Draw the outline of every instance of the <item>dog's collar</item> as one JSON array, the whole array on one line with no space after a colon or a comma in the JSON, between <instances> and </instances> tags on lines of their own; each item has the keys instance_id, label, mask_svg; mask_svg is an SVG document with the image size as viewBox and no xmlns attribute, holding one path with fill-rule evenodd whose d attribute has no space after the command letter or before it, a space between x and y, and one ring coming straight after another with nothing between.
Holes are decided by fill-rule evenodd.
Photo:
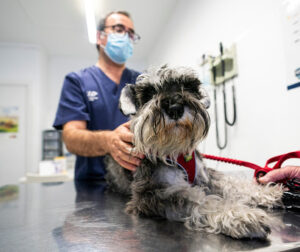
<instances>
[{"instance_id":1,"label":"dog's collar","mask_svg":"<svg viewBox=\"0 0 300 252\"><path fill-rule=\"evenodd\" d=\"M186 175L186 177L189 182L189 183L193 184L195 179L196 173L196 163L195 154L193 151L192 155L185 155L181 154L177 159L176 165L184 171ZM169 161L171 160L166 159Z\"/></svg>"}]
</instances>

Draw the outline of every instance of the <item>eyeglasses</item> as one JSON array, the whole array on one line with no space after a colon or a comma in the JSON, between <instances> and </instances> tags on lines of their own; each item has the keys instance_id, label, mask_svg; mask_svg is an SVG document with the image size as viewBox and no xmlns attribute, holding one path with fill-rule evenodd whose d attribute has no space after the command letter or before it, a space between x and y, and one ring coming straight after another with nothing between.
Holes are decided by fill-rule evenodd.
<instances>
[{"instance_id":1,"label":"eyeglasses","mask_svg":"<svg viewBox=\"0 0 300 252\"><path fill-rule=\"evenodd\" d=\"M110 28L112 29L114 33L122 34L125 35L127 33L129 37L134 43L138 42L141 38L134 30L130 28L126 28L123 24L115 24L117 25L105 26L103 27L106 28Z\"/></svg>"}]
</instances>

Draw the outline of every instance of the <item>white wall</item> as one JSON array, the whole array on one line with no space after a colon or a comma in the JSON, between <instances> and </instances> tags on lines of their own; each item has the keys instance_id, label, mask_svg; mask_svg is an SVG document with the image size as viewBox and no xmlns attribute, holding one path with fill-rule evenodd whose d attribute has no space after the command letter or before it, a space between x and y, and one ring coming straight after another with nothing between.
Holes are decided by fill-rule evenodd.
<instances>
[{"instance_id":1,"label":"white wall","mask_svg":"<svg viewBox=\"0 0 300 252\"><path fill-rule=\"evenodd\" d=\"M60 55L49 55L44 51L42 47L35 45L5 43L0 43L0 83L5 84L19 84L26 85L28 90L28 107L26 112L27 116L27 137L26 150L27 164L25 164L27 172L38 172L38 164L42 157L42 131L46 129L53 129L52 125L54 121L60 94L65 75L73 71L77 71L81 69L95 64L97 60L97 52L95 48L95 58L78 58ZM145 69L145 62L141 62L129 61L128 67L141 71ZM15 169L26 170L23 167L11 167L11 169ZM16 158L18 158L18 153L15 153Z\"/></svg>"},{"instance_id":2,"label":"white wall","mask_svg":"<svg viewBox=\"0 0 300 252\"><path fill-rule=\"evenodd\" d=\"M38 163L41 153L41 128L40 123L41 95L41 88L42 84L45 79L45 72L42 68L44 67L46 59L44 51L38 46L14 44L8 44L0 43L0 82L5 84L21 84L27 86L28 96L27 127L27 138L26 149L27 161L26 165L28 171L34 171L38 168ZM20 169L24 170L24 168L12 167L10 169ZM17 159L19 153L15 153Z\"/></svg>"},{"instance_id":3,"label":"white wall","mask_svg":"<svg viewBox=\"0 0 300 252\"><path fill-rule=\"evenodd\" d=\"M82 59L63 56L56 55L48 56L48 63L47 74L48 78L44 93L45 99L44 98L45 107L43 116L44 120L43 125L43 129L53 129L52 125L54 121L57 108L62 87L65 75L69 73L78 71L83 68L93 65L96 61L96 59Z\"/></svg>"},{"instance_id":4,"label":"white wall","mask_svg":"<svg viewBox=\"0 0 300 252\"><path fill-rule=\"evenodd\" d=\"M228 147L222 152L216 147L213 102L210 111L212 123L208 138L200 148L205 153L240 159L263 165L268 158L283 153L299 149L300 133L299 129L300 119L298 110L300 103L300 89L286 91L286 62L283 43L283 34L282 17L283 9L280 0L257 0L247 1L229 0L225 1L219 0L205 0L201 1L193 0L180 0L176 9L165 30L161 35L161 39L157 41L157 45L149 60L150 65L156 65L167 63L174 65L191 65L200 71L199 65L203 53L218 54L220 40L226 46L230 46L233 42L237 42L237 48L239 75L236 81L236 86L238 117L236 126L228 129ZM221 167L230 168L223 164L217 164ZM208 87L212 99L212 89ZM207 162L215 166L216 162ZM227 105L231 108L230 99ZM221 96L218 103L222 103ZM220 107L219 114L223 113ZM245 167L240 170L247 170ZM223 129L222 124L219 129Z\"/></svg>"},{"instance_id":5,"label":"white wall","mask_svg":"<svg viewBox=\"0 0 300 252\"><path fill-rule=\"evenodd\" d=\"M216 147L213 102L210 111L212 122L211 128L208 138L200 147L207 153L231 157L249 161L263 165L267 158L279 154L299 149L300 121L298 114L300 88L286 91L286 61L283 43L282 20L282 8L280 0L257 0L247 1L229 0L225 1L219 0L179 0L178 5L150 55L148 61L149 65L157 65L163 63L168 63L176 65L190 65L198 68L202 53L218 54L219 41L223 42L225 46L237 41L237 47L239 70L239 76L236 82L238 117L237 125L229 129L228 147L221 153ZM6 44L0 43L0 82L11 83L24 83L29 85L29 119L30 124L28 135L28 171L37 171L39 161L41 157L41 131L52 127L64 76L71 71L75 71L95 63L97 54L95 49L95 58L74 58L61 55L48 55L41 47L29 45L13 44ZM146 60L142 62L128 61L128 67L141 71L147 67Z\"/></svg>"}]
</instances>

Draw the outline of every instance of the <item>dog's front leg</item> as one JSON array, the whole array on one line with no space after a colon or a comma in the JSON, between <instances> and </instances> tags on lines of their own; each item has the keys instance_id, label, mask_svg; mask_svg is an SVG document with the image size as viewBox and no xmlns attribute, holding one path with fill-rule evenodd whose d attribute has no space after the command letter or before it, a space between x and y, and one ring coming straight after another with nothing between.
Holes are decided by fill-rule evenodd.
<instances>
[{"instance_id":1,"label":"dog's front leg","mask_svg":"<svg viewBox=\"0 0 300 252\"><path fill-rule=\"evenodd\" d=\"M217 194L222 195L222 197L238 201L243 202L248 205L253 206L261 206L269 208L278 207L282 207L282 200L283 190L282 186L278 185L273 186L269 185L260 185L249 179L241 178L225 175L223 173L216 171L212 169L208 169L210 179L210 183L209 187L212 192Z\"/></svg>"},{"instance_id":2,"label":"dog's front leg","mask_svg":"<svg viewBox=\"0 0 300 252\"><path fill-rule=\"evenodd\" d=\"M202 199L202 202L197 204L192 203L190 216L186 219L185 224L188 228L195 230L204 230L211 233L221 233L236 238L256 238L265 239L270 231L270 224L272 223L272 219L261 209L256 208L252 208L239 202L227 200L215 195L209 195Z\"/></svg>"},{"instance_id":3,"label":"dog's front leg","mask_svg":"<svg viewBox=\"0 0 300 252\"><path fill-rule=\"evenodd\" d=\"M193 230L200 230L216 234L221 233L236 238L259 238L264 239L270 231L270 224L272 220L263 210L252 208L242 203L225 199L217 195L207 195L206 190L199 186L192 187L188 185L186 186L173 186L166 188L162 194L158 195L161 199L161 203L165 210L165 217L170 220L185 222L186 227Z\"/></svg>"},{"instance_id":4,"label":"dog's front leg","mask_svg":"<svg viewBox=\"0 0 300 252\"><path fill-rule=\"evenodd\" d=\"M131 191L130 187L132 179L132 172L123 168L109 155L108 154L105 158L105 163L107 172L105 178L109 187L113 190L123 194L130 195Z\"/></svg>"}]
</instances>

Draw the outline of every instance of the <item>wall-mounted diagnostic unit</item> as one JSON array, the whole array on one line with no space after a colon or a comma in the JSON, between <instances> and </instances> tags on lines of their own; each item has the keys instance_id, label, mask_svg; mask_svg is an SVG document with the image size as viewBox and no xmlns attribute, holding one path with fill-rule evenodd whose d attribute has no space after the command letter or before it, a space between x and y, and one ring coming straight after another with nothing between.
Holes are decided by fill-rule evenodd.
<instances>
[{"instance_id":1,"label":"wall-mounted diagnostic unit","mask_svg":"<svg viewBox=\"0 0 300 252\"><path fill-rule=\"evenodd\" d=\"M210 82L214 87L215 118L216 131L216 135L217 145L219 149L224 149L227 145L227 125L232 126L234 125L237 119L236 100L235 96L235 92L234 79L238 76L237 57L236 50L236 46L234 43L231 47L223 49L223 43L220 43L220 54L216 56L203 56L203 60L202 67L208 69L210 77ZM219 131L219 127L217 99L217 90L222 87L223 96L224 114L225 121L224 126L224 139L223 143L221 143ZM233 117L231 121L229 119L227 108L226 90L225 86L229 81L233 81L232 88Z\"/></svg>"}]
</instances>

